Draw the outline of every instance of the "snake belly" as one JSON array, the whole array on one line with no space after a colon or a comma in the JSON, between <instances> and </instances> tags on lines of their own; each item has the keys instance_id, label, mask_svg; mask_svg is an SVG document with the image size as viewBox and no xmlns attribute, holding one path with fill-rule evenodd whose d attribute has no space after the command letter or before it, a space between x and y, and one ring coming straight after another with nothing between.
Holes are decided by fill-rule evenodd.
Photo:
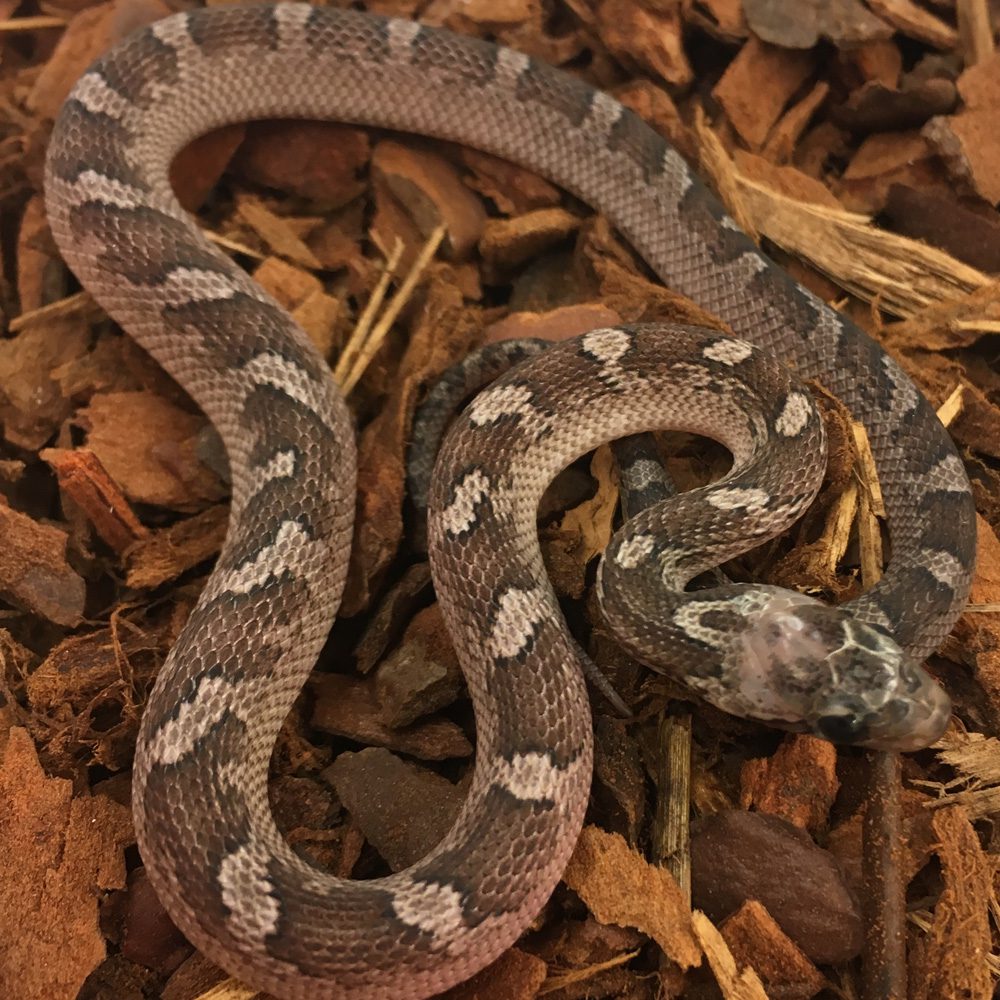
<instances>
[{"instance_id":1,"label":"snake belly","mask_svg":"<svg viewBox=\"0 0 1000 1000\"><path fill-rule=\"evenodd\" d=\"M522 54L405 21L290 3L201 10L169 17L134 34L89 69L73 89L54 127L46 167L46 199L52 232L67 262L108 313L184 387L216 426L228 452L232 477L231 527L218 562L157 680L143 717L134 770L134 816L143 859L157 892L180 927L207 956L254 985L286 998L419 998L467 978L516 940L557 882L580 827L589 789L592 738L585 689L539 564L530 494L539 489L534 470L517 466L521 487L502 496L496 479L457 466L432 518L432 534L466 533L478 555L456 580L440 555L435 572L476 708L479 746L473 788L454 830L423 862L390 878L363 883L334 879L298 859L278 833L267 803L267 773L274 740L325 639L343 590L356 500L353 422L325 364L284 310L203 237L170 190L167 170L174 154L200 133L252 117L329 119L402 130L464 143L535 170L604 213L664 282L725 319L736 334L780 357L804 378L819 377L867 428L883 487L893 551L882 581L850 605L860 619L889 629L917 660L946 636L967 597L975 548L971 493L960 459L930 407L898 365L870 339L769 262L733 224L664 139L609 97ZM590 375L563 351L542 366L557 382L514 383L476 409L486 424L554 410L567 384L606 415L554 436L574 454L596 444L596 433L628 433L619 403L599 409L612 376L626 378L632 360L613 337L600 342ZM670 349L642 361L646 374L671 369ZM495 549L475 536L481 523L507 532ZM555 462L542 434L532 452L539 470ZM497 584L490 606L474 605L472 595ZM531 654L532 670L504 671L512 660Z\"/></svg>"}]
</instances>

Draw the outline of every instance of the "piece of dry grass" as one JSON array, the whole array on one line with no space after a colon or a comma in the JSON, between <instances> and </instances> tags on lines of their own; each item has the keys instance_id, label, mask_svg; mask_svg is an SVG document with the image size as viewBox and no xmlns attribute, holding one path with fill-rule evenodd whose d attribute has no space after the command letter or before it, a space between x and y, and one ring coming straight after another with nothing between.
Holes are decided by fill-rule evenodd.
<instances>
[{"instance_id":1,"label":"piece of dry grass","mask_svg":"<svg viewBox=\"0 0 1000 1000\"><path fill-rule=\"evenodd\" d=\"M910 317L928 307L960 298L987 285L991 278L946 253L921 242L876 228L865 215L789 198L741 174L716 136L702 120L695 124L703 162L734 219L749 233L762 235L785 250L807 260L842 287L867 302L875 302L880 309L900 317Z\"/></svg>"},{"instance_id":2,"label":"piece of dry grass","mask_svg":"<svg viewBox=\"0 0 1000 1000\"><path fill-rule=\"evenodd\" d=\"M334 376L346 396L351 392L378 351L403 307L409 300L446 234L446 228L440 225L431 234L421 249L413 265L385 310L376 322L376 317L385 297L389 284L403 254L403 246L399 241L388 256L384 271L335 368Z\"/></svg>"}]
</instances>

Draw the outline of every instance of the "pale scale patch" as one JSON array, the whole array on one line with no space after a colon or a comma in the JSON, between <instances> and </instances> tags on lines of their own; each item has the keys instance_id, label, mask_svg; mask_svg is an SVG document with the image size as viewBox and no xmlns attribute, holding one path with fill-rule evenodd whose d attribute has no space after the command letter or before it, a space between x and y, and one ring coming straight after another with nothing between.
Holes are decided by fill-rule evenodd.
<instances>
[{"instance_id":1,"label":"pale scale patch","mask_svg":"<svg viewBox=\"0 0 1000 1000\"><path fill-rule=\"evenodd\" d=\"M439 946L451 944L466 931L462 895L453 886L410 879L401 882L394 888L392 905L397 919L409 926L415 927L432 937Z\"/></svg>"},{"instance_id":2,"label":"pale scale patch","mask_svg":"<svg viewBox=\"0 0 1000 1000\"><path fill-rule=\"evenodd\" d=\"M707 497L707 502L714 507L721 510L745 510L749 513L758 513L766 509L770 501L770 495L762 489L750 487L722 487L711 492Z\"/></svg>"},{"instance_id":3,"label":"pale scale patch","mask_svg":"<svg viewBox=\"0 0 1000 1000\"><path fill-rule=\"evenodd\" d=\"M756 634L753 630L734 636L730 631L718 629L705 624L703 617L706 613L716 612L728 615L735 613L749 624L753 618L774 603L774 597L767 592L748 590L733 599L724 601L692 600L679 605L672 616L675 623L684 633L711 646L724 650L737 640ZM793 593L781 598L785 605L792 608L805 603L814 603L810 599Z\"/></svg>"},{"instance_id":4,"label":"pale scale patch","mask_svg":"<svg viewBox=\"0 0 1000 1000\"><path fill-rule=\"evenodd\" d=\"M152 764L175 765L195 750L199 742L217 726L226 712L240 720L252 736L264 733L269 746L285 719L289 708L301 689L301 679L286 669L289 650L297 652L302 640L302 631L277 626L268 636L269 644L282 646L286 651L275 662L267 664L267 673L242 676L238 685L225 677L202 675L196 677L194 693L178 704L176 716L162 723L154 732L147 743ZM240 772L246 761L242 757L233 763L233 767L221 770L217 778L220 784L232 783L245 787L245 781Z\"/></svg>"},{"instance_id":5,"label":"pale scale patch","mask_svg":"<svg viewBox=\"0 0 1000 1000\"><path fill-rule=\"evenodd\" d=\"M845 331L844 321L840 314L830 307L821 299L813 293L802 288L811 304L815 307L817 317L816 326L823 340L828 339L831 343L838 342L842 339Z\"/></svg>"},{"instance_id":6,"label":"pale scale patch","mask_svg":"<svg viewBox=\"0 0 1000 1000\"><path fill-rule=\"evenodd\" d=\"M503 418L516 416L525 417L537 413L532 401L534 392L527 386L520 384L500 386L486 390L478 395L469 406L467 412L470 421L477 427L487 426Z\"/></svg>"},{"instance_id":7,"label":"pale scale patch","mask_svg":"<svg viewBox=\"0 0 1000 1000\"><path fill-rule=\"evenodd\" d=\"M499 659L510 659L522 654L531 644L537 628L541 623L542 598L538 591L511 587L500 596L487 643L488 650L493 657Z\"/></svg>"},{"instance_id":8,"label":"pale scale patch","mask_svg":"<svg viewBox=\"0 0 1000 1000\"><path fill-rule=\"evenodd\" d=\"M159 41L173 50L181 67L193 61L199 61L203 58L200 50L190 34L188 28L187 18L183 16L173 16L156 21L150 26L150 30Z\"/></svg>"},{"instance_id":9,"label":"pale scale patch","mask_svg":"<svg viewBox=\"0 0 1000 1000\"><path fill-rule=\"evenodd\" d=\"M951 492L966 492L967 488L966 482L967 478L964 466L958 456L953 454L948 454L937 462L928 473L927 480L936 488Z\"/></svg>"},{"instance_id":10,"label":"pale scale patch","mask_svg":"<svg viewBox=\"0 0 1000 1000\"><path fill-rule=\"evenodd\" d=\"M718 270L726 274L732 283L733 288L745 288L762 273L775 266L754 249L752 249L735 257L727 263L718 265ZM735 231L740 232L739 227L735 227ZM782 315L781 320L788 319ZM776 310L773 315L779 315Z\"/></svg>"},{"instance_id":11,"label":"pale scale patch","mask_svg":"<svg viewBox=\"0 0 1000 1000\"><path fill-rule=\"evenodd\" d=\"M880 625L891 633L894 625L892 618L879 606L873 602L869 602L864 607L863 614L859 614L860 620L868 623Z\"/></svg>"},{"instance_id":12,"label":"pale scale patch","mask_svg":"<svg viewBox=\"0 0 1000 1000\"><path fill-rule=\"evenodd\" d=\"M615 561L622 567L626 569L634 569L656 549L656 537L650 534L637 534L621 544L615 555Z\"/></svg>"},{"instance_id":13,"label":"pale scale patch","mask_svg":"<svg viewBox=\"0 0 1000 1000\"><path fill-rule=\"evenodd\" d=\"M325 398L321 388L306 371L294 362L275 353L265 351L255 356L239 370L244 373L256 384L272 385L293 399L317 413L323 413L325 409Z\"/></svg>"},{"instance_id":14,"label":"pale scale patch","mask_svg":"<svg viewBox=\"0 0 1000 1000\"><path fill-rule=\"evenodd\" d=\"M495 764L497 771L496 782L515 798L525 802L552 800L556 798L564 781L565 773L553 764L549 754L538 752L514 754L511 760L499 759Z\"/></svg>"},{"instance_id":15,"label":"pale scale patch","mask_svg":"<svg viewBox=\"0 0 1000 1000\"><path fill-rule=\"evenodd\" d=\"M290 49L305 49L303 42L305 28L311 13L311 8L303 4L276 4L273 9L277 27L280 47Z\"/></svg>"},{"instance_id":16,"label":"pale scale patch","mask_svg":"<svg viewBox=\"0 0 1000 1000\"><path fill-rule=\"evenodd\" d=\"M530 57L523 53L502 46L498 51L494 69L494 79L497 87L510 91L514 91L522 75L527 71L531 64Z\"/></svg>"},{"instance_id":17,"label":"pale scale patch","mask_svg":"<svg viewBox=\"0 0 1000 1000\"><path fill-rule=\"evenodd\" d=\"M700 362L694 364L679 360L672 364L672 371L678 376L683 376L685 387L691 390L711 390L720 384L719 377Z\"/></svg>"},{"instance_id":18,"label":"pale scale patch","mask_svg":"<svg viewBox=\"0 0 1000 1000\"><path fill-rule=\"evenodd\" d=\"M393 57L406 64L410 61L413 42L421 30L421 25L417 21L399 18L391 18L388 23L388 39L390 52Z\"/></svg>"},{"instance_id":19,"label":"pale scale patch","mask_svg":"<svg viewBox=\"0 0 1000 1000\"><path fill-rule=\"evenodd\" d=\"M751 345L744 341L728 338L724 338L709 344L703 351L703 355L709 359L727 365L734 366L744 361L752 355L753 349Z\"/></svg>"},{"instance_id":20,"label":"pale scale patch","mask_svg":"<svg viewBox=\"0 0 1000 1000\"><path fill-rule=\"evenodd\" d=\"M884 369L892 385L892 411L898 415L904 415L915 409L918 403L918 393L916 387L895 361L888 355L883 355L882 362Z\"/></svg>"},{"instance_id":21,"label":"pale scale patch","mask_svg":"<svg viewBox=\"0 0 1000 1000\"><path fill-rule=\"evenodd\" d=\"M636 489L644 489L653 483L662 481L664 471L662 466L655 460L644 458L640 458L627 467L624 471L629 481L629 488Z\"/></svg>"},{"instance_id":22,"label":"pale scale patch","mask_svg":"<svg viewBox=\"0 0 1000 1000\"><path fill-rule=\"evenodd\" d=\"M260 485L282 478L288 478L294 475L296 468L296 453L290 449L285 449L275 453L259 471Z\"/></svg>"},{"instance_id":23,"label":"pale scale patch","mask_svg":"<svg viewBox=\"0 0 1000 1000\"><path fill-rule=\"evenodd\" d=\"M591 331L582 338L581 344L584 354L599 363L598 377L612 388L620 390L637 389L643 384L644 378L637 373L626 369L622 364L622 360L632 348L632 334L619 328L607 328Z\"/></svg>"},{"instance_id":24,"label":"pale scale patch","mask_svg":"<svg viewBox=\"0 0 1000 1000\"><path fill-rule=\"evenodd\" d=\"M71 186L73 203L78 205L90 202L99 202L107 205L125 209L133 209L147 204L148 195L123 182L106 176L92 169L88 169L81 172Z\"/></svg>"},{"instance_id":25,"label":"pale scale patch","mask_svg":"<svg viewBox=\"0 0 1000 1000\"><path fill-rule=\"evenodd\" d=\"M628 352L631 346L631 336L624 330L612 328L592 330L584 336L581 343L583 348L586 353L606 366L617 366Z\"/></svg>"},{"instance_id":26,"label":"pale scale patch","mask_svg":"<svg viewBox=\"0 0 1000 1000\"><path fill-rule=\"evenodd\" d=\"M202 677L197 678L194 694L178 704L176 717L165 721L153 734L148 743L148 752L153 763L169 765L176 764L193 751L198 740L218 723L231 700L232 684L223 677Z\"/></svg>"},{"instance_id":27,"label":"pale scale patch","mask_svg":"<svg viewBox=\"0 0 1000 1000\"><path fill-rule=\"evenodd\" d=\"M244 761L237 759L229 759L217 764L215 770L216 780L219 787L225 790L239 790L245 788L246 780L245 770L246 766Z\"/></svg>"},{"instance_id":28,"label":"pale scale patch","mask_svg":"<svg viewBox=\"0 0 1000 1000\"><path fill-rule=\"evenodd\" d=\"M599 135L608 136L624 112L623 106L618 102L602 91L594 91L587 117L587 127L594 130Z\"/></svg>"},{"instance_id":29,"label":"pale scale patch","mask_svg":"<svg viewBox=\"0 0 1000 1000\"><path fill-rule=\"evenodd\" d=\"M277 931L280 914L280 907L274 885L269 875L264 857L247 846L241 846L221 860L217 876L223 902L231 911L227 919L230 929L236 937L252 941L262 948L266 938Z\"/></svg>"},{"instance_id":30,"label":"pale scale patch","mask_svg":"<svg viewBox=\"0 0 1000 1000\"><path fill-rule=\"evenodd\" d=\"M171 271L163 282L157 286L157 296L170 306L183 306L193 302L204 302L233 299L238 289L230 277L222 273L193 268L179 267Z\"/></svg>"},{"instance_id":31,"label":"pale scale patch","mask_svg":"<svg viewBox=\"0 0 1000 1000\"><path fill-rule=\"evenodd\" d=\"M176 15L153 22L149 29L158 40L173 51L180 79L184 81L196 80L204 71L205 57L189 32L188 19L185 15ZM156 139L155 149L174 148L172 144L182 136L188 141L191 137L187 129L189 121L190 109L186 107L180 108L172 120L163 116L161 109L177 99L177 91L173 83L167 80L159 80L155 78L145 81L143 88L143 106L156 109L159 114L158 121L165 121L165 128ZM147 135L143 137L148 143L154 138Z\"/></svg>"},{"instance_id":32,"label":"pale scale patch","mask_svg":"<svg viewBox=\"0 0 1000 1000\"><path fill-rule=\"evenodd\" d=\"M672 147L667 146L664 151L662 159L662 173L665 178L672 183L672 192L678 200L684 197L693 186L695 182L694 174L680 155Z\"/></svg>"},{"instance_id":33,"label":"pale scale patch","mask_svg":"<svg viewBox=\"0 0 1000 1000\"><path fill-rule=\"evenodd\" d=\"M460 482L455 487L453 500L444 509L441 514L442 523L448 534L454 537L469 531L477 522L476 508L488 496L491 484L486 475L480 470L474 469L464 475Z\"/></svg>"},{"instance_id":34,"label":"pale scale patch","mask_svg":"<svg viewBox=\"0 0 1000 1000\"><path fill-rule=\"evenodd\" d=\"M810 399L805 393L798 391L792 391L787 396L781 411L775 422L775 427L779 434L785 437L794 437L801 433L809 422L812 412L812 404Z\"/></svg>"},{"instance_id":35,"label":"pale scale patch","mask_svg":"<svg viewBox=\"0 0 1000 1000\"><path fill-rule=\"evenodd\" d=\"M941 583L950 588L954 588L956 581L962 579L967 572L961 562L950 552L943 550L923 550L921 564Z\"/></svg>"},{"instance_id":36,"label":"pale scale patch","mask_svg":"<svg viewBox=\"0 0 1000 1000\"><path fill-rule=\"evenodd\" d=\"M279 528L274 542L262 548L255 557L230 570L214 574L205 588L213 598L223 593L246 594L261 586L287 569L292 570L294 575L301 575L301 566L312 564L318 559L322 559L327 546L317 539L311 538L299 521L289 520L283 522Z\"/></svg>"},{"instance_id":37,"label":"pale scale patch","mask_svg":"<svg viewBox=\"0 0 1000 1000\"><path fill-rule=\"evenodd\" d=\"M111 87L99 72L91 71L79 79L70 96L92 113L105 115L117 121L123 121L134 106L129 101Z\"/></svg>"},{"instance_id":38,"label":"pale scale patch","mask_svg":"<svg viewBox=\"0 0 1000 1000\"><path fill-rule=\"evenodd\" d=\"M729 645L730 637L728 633L705 625L701 617L707 612L714 611L730 613L734 610L733 603L722 601L699 601L683 603L676 608L673 614L674 623L684 634L715 648L725 649Z\"/></svg>"}]
</instances>

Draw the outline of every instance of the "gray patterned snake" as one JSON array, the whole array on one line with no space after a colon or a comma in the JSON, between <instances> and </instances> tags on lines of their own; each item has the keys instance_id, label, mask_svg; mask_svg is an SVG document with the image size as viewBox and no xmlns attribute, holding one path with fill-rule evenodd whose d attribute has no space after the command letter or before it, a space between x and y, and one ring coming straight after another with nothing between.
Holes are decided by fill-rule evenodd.
<instances>
[{"instance_id":1,"label":"gray patterned snake","mask_svg":"<svg viewBox=\"0 0 1000 1000\"><path fill-rule=\"evenodd\" d=\"M603 441L653 427L678 427L718 438L734 452L735 468L723 482L651 508L625 526L605 555L599 579L606 615L630 651L653 665L678 671L701 695L729 710L867 746L913 749L936 739L950 706L919 664L948 633L967 596L975 547L970 488L950 439L910 379L875 343L772 265L739 233L664 139L606 95L517 53L400 21L294 3L246 8L216 7L162 20L120 44L81 78L56 121L46 167L47 205L52 231L69 265L112 317L187 390L221 432L233 471L230 531L218 562L159 676L142 721L134 772L134 812L142 858L161 900L193 943L232 973L283 998L418 998L443 990L488 964L518 937L551 893L572 849L589 795L592 735L587 697L572 645L540 559L534 513L541 490L558 469ZM338 880L302 861L278 834L267 802L267 772L274 740L327 635L343 590L355 500L354 427L328 369L283 310L201 236L170 190L166 172L173 155L195 136L234 120L289 117L344 120L455 140L519 163L566 187L609 218L663 281L724 318L743 342L702 330L598 330L517 367L477 398L449 434L436 470L429 527L434 580L476 709L478 752L472 789L454 828L439 846L411 869L369 883ZM776 588L734 585L686 595L677 592L699 569L776 534L810 501L822 474L803 465L822 450L823 430L809 399L768 356L826 384L867 427L886 499L892 553L882 582L840 610Z\"/></svg>"}]
</instances>

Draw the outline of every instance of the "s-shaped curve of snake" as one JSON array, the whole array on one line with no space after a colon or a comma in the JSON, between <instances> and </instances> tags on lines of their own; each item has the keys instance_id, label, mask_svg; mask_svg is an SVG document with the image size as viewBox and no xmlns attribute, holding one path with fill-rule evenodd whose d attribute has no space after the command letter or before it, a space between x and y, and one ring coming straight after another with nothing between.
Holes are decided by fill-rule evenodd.
<instances>
[{"instance_id":1,"label":"s-shaped curve of snake","mask_svg":"<svg viewBox=\"0 0 1000 1000\"><path fill-rule=\"evenodd\" d=\"M142 856L154 886L179 926L204 953L235 974L282 997L418 998L440 991L481 969L519 937L557 883L579 830L589 790L592 736L585 687L538 552L533 515L544 477L606 439L660 426L685 427L720 438L734 454L734 470L724 482L628 525L605 554L599 585L625 644L646 660L671 662L667 638L695 689L724 707L869 746L909 749L934 741L947 722L949 702L918 664L948 633L967 596L975 547L971 494L960 459L930 407L900 368L874 342L775 267L741 234L662 138L610 97L516 52L402 21L293 3L200 10L163 19L116 46L80 79L55 123L45 174L51 229L68 263L111 316L174 376L217 426L233 472L231 526L218 563L159 676L142 721L134 772L134 814ZM534 169L604 213L664 281L722 317L743 341L691 329L597 331L517 368L473 404L446 443L437 469L430 522L432 568L477 714L478 753L472 790L453 830L422 862L391 877L362 883L336 879L304 863L280 837L269 810L266 781L273 742L324 641L343 591L354 510L355 464L353 422L326 366L284 310L204 239L169 189L168 166L175 153L200 133L234 121L285 117L340 120L419 133L464 143ZM706 547L721 558L777 532L814 494L819 474L798 469L795 456L822 450L822 431L808 398L745 340L826 384L867 428L885 496L893 552L882 582L842 610L770 588L738 588L711 598L663 592L665 581L682 590ZM693 502L713 518L682 516ZM784 675L775 701L770 674Z\"/></svg>"}]
</instances>

